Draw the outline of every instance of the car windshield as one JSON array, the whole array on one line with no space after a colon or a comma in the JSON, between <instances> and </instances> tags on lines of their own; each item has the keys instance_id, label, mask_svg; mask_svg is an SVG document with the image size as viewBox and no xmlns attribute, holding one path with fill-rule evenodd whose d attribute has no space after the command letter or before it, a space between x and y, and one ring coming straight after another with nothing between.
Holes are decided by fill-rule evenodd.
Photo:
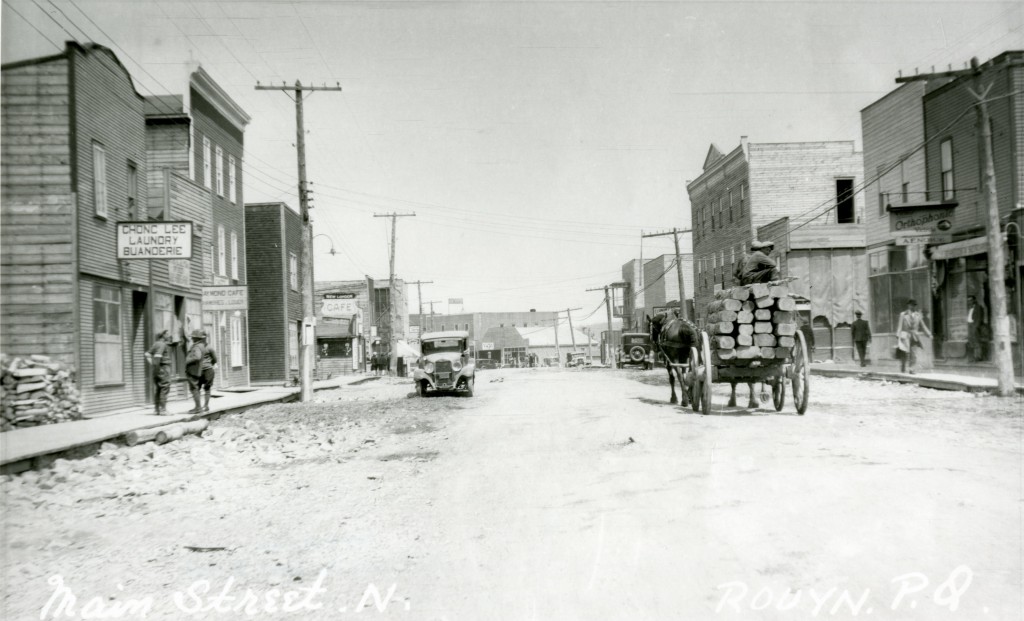
<instances>
[{"instance_id":1,"label":"car windshield","mask_svg":"<svg viewBox=\"0 0 1024 621\"><path fill-rule=\"evenodd\" d=\"M441 353L452 352L461 354L465 349L464 341L462 339L453 338L449 339L441 339L422 341L422 353L424 356L437 353Z\"/></svg>"}]
</instances>

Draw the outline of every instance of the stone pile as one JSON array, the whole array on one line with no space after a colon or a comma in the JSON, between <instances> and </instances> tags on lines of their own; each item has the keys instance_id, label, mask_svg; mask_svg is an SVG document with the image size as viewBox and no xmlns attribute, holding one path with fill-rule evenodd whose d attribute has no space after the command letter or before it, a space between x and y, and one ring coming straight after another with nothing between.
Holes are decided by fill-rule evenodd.
<instances>
[{"instance_id":1,"label":"stone pile","mask_svg":"<svg viewBox=\"0 0 1024 621\"><path fill-rule=\"evenodd\" d=\"M706 323L712 346L712 364L743 364L755 360L768 360L787 357L794 345L797 328L796 303L785 281L738 286L716 292L714 301L710 303L707 310Z\"/></svg>"},{"instance_id":2,"label":"stone pile","mask_svg":"<svg viewBox=\"0 0 1024 621\"><path fill-rule=\"evenodd\" d=\"M82 419L82 410L80 394L75 384L75 372L70 366L42 355L35 355L28 357L10 357L2 354L0 361L2 372L0 379L0 408L3 414L0 432L18 428Z\"/></svg>"}]
</instances>

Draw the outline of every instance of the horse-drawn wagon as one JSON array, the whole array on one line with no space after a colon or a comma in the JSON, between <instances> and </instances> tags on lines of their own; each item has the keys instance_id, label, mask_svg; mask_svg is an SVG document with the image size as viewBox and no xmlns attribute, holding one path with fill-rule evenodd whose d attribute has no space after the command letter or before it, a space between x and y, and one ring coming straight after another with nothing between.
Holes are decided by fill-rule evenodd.
<instances>
[{"instance_id":1,"label":"horse-drawn wagon","mask_svg":"<svg viewBox=\"0 0 1024 621\"><path fill-rule=\"evenodd\" d=\"M717 292L714 300L708 307L704 330L690 324L689 337L682 339L689 351L676 356L670 367L670 379L678 378L685 394L694 410L709 415L711 408L711 384L728 383L732 388L730 405L735 405L736 384L747 384L750 391L750 407L757 407L753 384L762 383L765 394L770 386L772 402L777 412L784 407L787 381L792 385L792 400L797 412L802 415L807 410L809 391L809 351L803 335L799 329L795 298L790 294L786 280L737 286Z\"/></svg>"}]
</instances>

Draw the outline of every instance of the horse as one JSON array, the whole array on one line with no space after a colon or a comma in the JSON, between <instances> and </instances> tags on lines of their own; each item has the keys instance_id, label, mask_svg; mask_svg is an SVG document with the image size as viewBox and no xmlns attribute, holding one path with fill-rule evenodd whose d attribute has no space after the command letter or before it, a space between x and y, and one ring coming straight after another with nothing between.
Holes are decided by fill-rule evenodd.
<instances>
[{"instance_id":1,"label":"horse","mask_svg":"<svg viewBox=\"0 0 1024 621\"><path fill-rule=\"evenodd\" d=\"M759 403L755 396L754 382L746 382L749 390L748 404L747 408L754 409L758 408ZM736 407L736 392L737 382L730 382L731 390L730 399L728 403L729 407ZM762 392L764 392L764 387L762 383Z\"/></svg>"},{"instance_id":2,"label":"horse","mask_svg":"<svg viewBox=\"0 0 1024 621\"><path fill-rule=\"evenodd\" d=\"M668 312L660 312L653 317L647 316L650 329L652 343L656 344L666 359L666 367L668 371L671 391L670 404L680 403L683 407L689 405L689 396L684 386L680 383L681 399L677 399L675 387L675 375L672 364L684 364L688 362L691 348L695 346L698 341L698 331L695 325L678 317L669 317Z\"/></svg>"}]
</instances>

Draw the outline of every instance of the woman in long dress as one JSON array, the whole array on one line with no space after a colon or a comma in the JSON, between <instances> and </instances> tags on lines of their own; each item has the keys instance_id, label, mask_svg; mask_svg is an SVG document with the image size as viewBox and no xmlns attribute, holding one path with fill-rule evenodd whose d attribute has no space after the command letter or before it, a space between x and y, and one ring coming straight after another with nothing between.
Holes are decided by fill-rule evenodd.
<instances>
[{"instance_id":1,"label":"woman in long dress","mask_svg":"<svg viewBox=\"0 0 1024 621\"><path fill-rule=\"evenodd\" d=\"M931 338L932 334L924 323L922 314L917 309L917 302L911 298L907 303L906 308L899 317L897 329L898 343L897 347L900 352L901 364L901 372L907 372L909 367L909 373L914 375L917 359L917 349L922 348L922 342L920 337L922 333Z\"/></svg>"}]
</instances>

